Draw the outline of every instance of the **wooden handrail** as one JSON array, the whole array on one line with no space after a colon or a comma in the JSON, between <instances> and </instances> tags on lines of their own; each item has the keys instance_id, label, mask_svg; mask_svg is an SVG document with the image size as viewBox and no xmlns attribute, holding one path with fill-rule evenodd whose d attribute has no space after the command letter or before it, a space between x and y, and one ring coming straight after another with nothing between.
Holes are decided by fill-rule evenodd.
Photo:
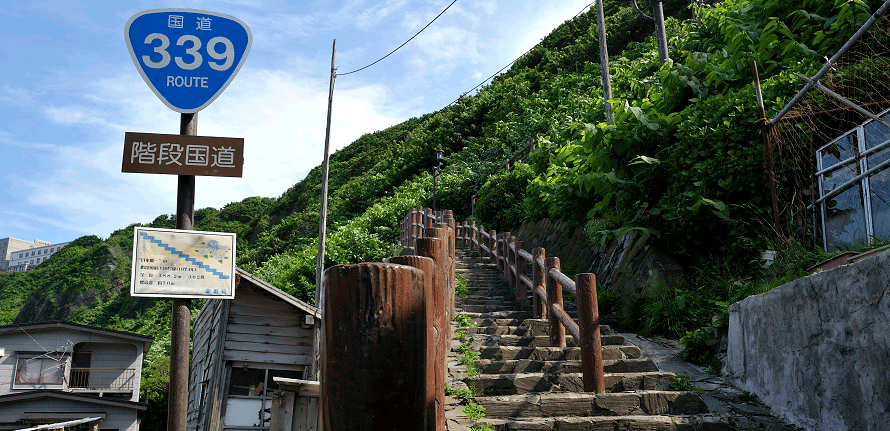
<instances>
[{"instance_id":1,"label":"wooden handrail","mask_svg":"<svg viewBox=\"0 0 890 431\"><path fill-rule=\"evenodd\" d=\"M464 224L459 231L461 244L468 244L472 251L477 250L480 257L488 257L490 263L495 263L507 280L507 284L516 288L516 300L521 303L527 302L527 292L531 289L534 314L535 318L547 318L550 322L550 338L552 347L566 347L565 332L577 339L582 350L582 371L585 391L605 392L601 347L601 340L595 278L593 274L577 274L575 281L560 271L559 258L544 258L544 248L535 248L533 253L524 250L524 244L508 232L498 234L494 231L486 232L484 227ZM568 290L578 299L579 321L575 322L563 307L562 290ZM533 279L529 279L525 272L530 263L532 267Z\"/></svg>"},{"instance_id":2,"label":"wooden handrail","mask_svg":"<svg viewBox=\"0 0 890 431\"><path fill-rule=\"evenodd\" d=\"M551 268L548 272L549 275L557 280L562 286L564 288L570 291L573 295L577 295L576 283L567 276L558 270Z\"/></svg>"}]
</instances>

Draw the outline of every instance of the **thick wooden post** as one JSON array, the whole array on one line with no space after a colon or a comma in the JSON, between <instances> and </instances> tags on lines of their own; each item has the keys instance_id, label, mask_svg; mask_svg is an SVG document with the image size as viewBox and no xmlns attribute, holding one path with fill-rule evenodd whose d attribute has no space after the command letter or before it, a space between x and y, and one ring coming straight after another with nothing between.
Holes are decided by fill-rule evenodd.
<instances>
[{"instance_id":1,"label":"thick wooden post","mask_svg":"<svg viewBox=\"0 0 890 431\"><path fill-rule=\"evenodd\" d=\"M526 263L520 252L524 247L524 242L520 241L516 241L515 244L514 261L514 265L516 269L515 281L514 281L516 288L516 295L517 301L523 305L527 303L527 286L522 282L521 275L526 272Z\"/></svg>"},{"instance_id":2,"label":"thick wooden post","mask_svg":"<svg viewBox=\"0 0 890 431\"><path fill-rule=\"evenodd\" d=\"M541 247L538 247L533 250L533 259L532 263L533 269L533 287L532 291L533 311L535 318L547 318L548 313L543 304L542 298L537 294L538 288L539 288L546 293L545 276L546 268L542 268L537 261L539 257L543 261L545 258L545 249Z\"/></svg>"},{"instance_id":3,"label":"thick wooden post","mask_svg":"<svg viewBox=\"0 0 890 431\"><path fill-rule=\"evenodd\" d=\"M437 265L437 272L440 276L438 283L441 284L441 303L446 322L450 322L453 318L449 313L449 302L453 302L453 299L449 299L449 285L448 281L449 267L448 261L449 259L448 250L447 229L442 227L432 227L425 230L425 237L434 238L438 239L441 244L441 257L428 256L435 258ZM451 337L451 330L450 323L443 328L449 341ZM451 294L453 298L453 291Z\"/></svg>"},{"instance_id":4,"label":"thick wooden post","mask_svg":"<svg viewBox=\"0 0 890 431\"><path fill-rule=\"evenodd\" d=\"M548 313L550 343L551 347L566 347L566 342L565 329L552 310L553 305L557 305L561 308L563 304L563 298L562 287L556 279L549 275L551 269L561 270L559 258L551 257L545 260L545 279L547 299L546 305Z\"/></svg>"},{"instance_id":5,"label":"thick wooden post","mask_svg":"<svg viewBox=\"0 0 890 431\"><path fill-rule=\"evenodd\" d=\"M423 225L424 229L432 227L434 222L434 215L432 209L426 207L425 212L424 221Z\"/></svg>"},{"instance_id":6,"label":"thick wooden post","mask_svg":"<svg viewBox=\"0 0 890 431\"><path fill-rule=\"evenodd\" d=\"M425 352L426 362L426 395L427 415L425 431L445 431L446 424L444 410L444 396L446 356L443 340L445 333L444 329L448 323L444 316L442 302L442 289L436 269L437 264L434 256L441 255L441 242L435 238L422 238L418 240L418 255L412 256L399 256L390 258L388 262L413 267L421 270L425 273L424 284L425 315L427 319Z\"/></svg>"},{"instance_id":7,"label":"thick wooden post","mask_svg":"<svg viewBox=\"0 0 890 431\"><path fill-rule=\"evenodd\" d=\"M419 269L388 263L362 263L354 265L337 265L325 271L324 284L328 293L324 311L325 345L322 367L322 406L326 431L383 430L415 431L425 429L426 410L426 360L427 326L424 297L425 273Z\"/></svg>"},{"instance_id":8,"label":"thick wooden post","mask_svg":"<svg viewBox=\"0 0 890 431\"><path fill-rule=\"evenodd\" d=\"M575 279L578 296L578 307L581 356L581 366L584 391L601 393L605 392L605 387L601 340L595 275L590 273L577 274Z\"/></svg>"}]
</instances>

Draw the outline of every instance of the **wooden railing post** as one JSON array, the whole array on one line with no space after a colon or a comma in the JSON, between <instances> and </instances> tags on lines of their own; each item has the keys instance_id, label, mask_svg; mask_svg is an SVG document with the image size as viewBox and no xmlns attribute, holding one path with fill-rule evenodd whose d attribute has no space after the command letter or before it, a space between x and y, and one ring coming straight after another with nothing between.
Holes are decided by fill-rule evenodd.
<instances>
[{"instance_id":1,"label":"wooden railing post","mask_svg":"<svg viewBox=\"0 0 890 431\"><path fill-rule=\"evenodd\" d=\"M489 263L497 264L497 234L496 230L491 230L489 240Z\"/></svg>"},{"instance_id":2,"label":"wooden railing post","mask_svg":"<svg viewBox=\"0 0 890 431\"><path fill-rule=\"evenodd\" d=\"M563 306L563 289L559 282L549 274L551 269L561 270L559 258L551 257L545 260L545 279L547 299L546 305L548 312L550 345L553 347L566 347L566 342L565 329L552 310L553 305Z\"/></svg>"},{"instance_id":3,"label":"wooden railing post","mask_svg":"<svg viewBox=\"0 0 890 431\"><path fill-rule=\"evenodd\" d=\"M326 431L383 430L416 431L426 429L427 409L427 360L424 347L427 342L427 326L424 295L425 273L419 269L388 263L361 263L354 265L336 265L323 273L327 294L323 315L325 344L322 361L322 407L323 421Z\"/></svg>"},{"instance_id":4,"label":"wooden railing post","mask_svg":"<svg viewBox=\"0 0 890 431\"><path fill-rule=\"evenodd\" d=\"M417 238L422 237L423 228L422 227L424 223L424 215L422 207L417 207L413 213L413 229L411 242L410 246L415 247Z\"/></svg>"},{"instance_id":5,"label":"wooden railing post","mask_svg":"<svg viewBox=\"0 0 890 431\"><path fill-rule=\"evenodd\" d=\"M414 256L401 256L390 258L388 262L413 267L423 270L425 275L424 296L426 303L427 326L425 351L427 371L426 376L426 403L427 418L425 431L445 431L446 423L444 411L445 401L444 397L446 354L444 339L446 333L444 329L448 322L445 318L442 301L444 297L439 275L436 270L436 256L441 257L441 242L435 238L420 238L417 243L418 255Z\"/></svg>"},{"instance_id":6,"label":"wooden railing post","mask_svg":"<svg viewBox=\"0 0 890 431\"><path fill-rule=\"evenodd\" d=\"M494 257L494 262L499 272L503 270L501 261L499 257L502 253L502 238L503 234L497 234L493 240L496 246L492 250Z\"/></svg>"},{"instance_id":7,"label":"wooden railing post","mask_svg":"<svg viewBox=\"0 0 890 431\"><path fill-rule=\"evenodd\" d=\"M595 274L585 273L576 275L575 281L576 283L578 307L581 356L581 363L584 391L601 393L605 392L605 388L601 339Z\"/></svg>"},{"instance_id":8,"label":"wooden railing post","mask_svg":"<svg viewBox=\"0 0 890 431\"><path fill-rule=\"evenodd\" d=\"M454 320L455 314L455 289L456 281L455 279L456 235L455 221L452 210L443 210L443 220L446 227L446 281L445 285L447 290L446 302L445 302L448 312L448 321Z\"/></svg>"},{"instance_id":9,"label":"wooden railing post","mask_svg":"<svg viewBox=\"0 0 890 431\"><path fill-rule=\"evenodd\" d=\"M505 278L509 281L508 271L509 269L509 262L507 261L507 257L509 253L509 241L511 233L508 231L501 234L501 243L499 247L498 259L499 261L499 268L504 272Z\"/></svg>"},{"instance_id":10,"label":"wooden railing post","mask_svg":"<svg viewBox=\"0 0 890 431\"><path fill-rule=\"evenodd\" d=\"M538 263L538 259L545 260L545 249L541 247L533 248L533 259L532 263L533 269L533 287L532 291L533 311L535 318L547 318L548 313L546 309L542 304L542 300L537 292L539 287L542 291L546 292L545 278L546 274L546 268L542 268Z\"/></svg>"},{"instance_id":11,"label":"wooden railing post","mask_svg":"<svg viewBox=\"0 0 890 431\"><path fill-rule=\"evenodd\" d=\"M470 221L469 232L469 243L471 256L478 251L476 243L475 245L476 237L476 230L475 221Z\"/></svg>"},{"instance_id":12,"label":"wooden railing post","mask_svg":"<svg viewBox=\"0 0 890 431\"><path fill-rule=\"evenodd\" d=\"M513 251L512 248L514 237L510 236L509 232L505 234L504 241L504 246L503 265L504 277L506 281L508 287L513 287L512 266L513 262L512 259L512 255Z\"/></svg>"},{"instance_id":13,"label":"wooden railing post","mask_svg":"<svg viewBox=\"0 0 890 431\"><path fill-rule=\"evenodd\" d=\"M423 228L426 229L432 227L433 219L432 209L428 208L426 208L424 214Z\"/></svg>"},{"instance_id":14,"label":"wooden railing post","mask_svg":"<svg viewBox=\"0 0 890 431\"><path fill-rule=\"evenodd\" d=\"M522 282L521 275L526 273L526 263L520 252L524 247L524 242L516 240L515 245L514 259L516 271L515 280L514 282L516 287L516 297L518 302L524 305L527 303L527 286Z\"/></svg>"}]
</instances>

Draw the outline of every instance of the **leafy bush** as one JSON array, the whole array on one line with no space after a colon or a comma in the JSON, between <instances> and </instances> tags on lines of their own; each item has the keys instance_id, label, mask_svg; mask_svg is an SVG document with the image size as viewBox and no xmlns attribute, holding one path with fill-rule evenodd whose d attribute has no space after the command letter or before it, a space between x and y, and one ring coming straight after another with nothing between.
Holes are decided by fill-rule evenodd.
<instances>
[{"instance_id":1,"label":"leafy bush","mask_svg":"<svg viewBox=\"0 0 890 431\"><path fill-rule=\"evenodd\" d=\"M706 364L710 361L714 353L714 343L713 328L703 327L692 331L687 331L685 335L680 339L680 343L684 348L680 356L686 361L701 365Z\"/></svg>"},{"instance_id":2,"label":"leafy bush","mask_svg":"<svg viewBox=\"0 0 890 431\"><path fill-rule=\"evenodd\" d=\"M482 187L479 192L479 197L476 207L476 213L478 220L490 229L501 230L508 229L519 226L524 218L524 204L526 189L529 183L534 177L533 170L529 165L517 163L512 171L502 171L492 176Z\"/></svg>"}]
</instances>

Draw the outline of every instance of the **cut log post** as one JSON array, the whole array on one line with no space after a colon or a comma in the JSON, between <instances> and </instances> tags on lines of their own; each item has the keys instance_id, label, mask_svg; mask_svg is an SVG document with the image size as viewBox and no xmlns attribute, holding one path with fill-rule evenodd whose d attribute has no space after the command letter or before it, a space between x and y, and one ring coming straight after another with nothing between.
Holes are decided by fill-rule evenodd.
<instances>
[{"instance_id":1,"label":"cut log post","mask_svg":"<svg viewBox=\"0 0 890 431\"><path fill-rule=\"evenodd\" d=\"M328 292L324 313L325 347L322 365L322 409L326 431L384 430L415 431L426 428L427 362L424 346L427 342L427 325L424 296L425 274L419 269L388 263L362 263L354 265L336 265L325 272L324 283Z\"/></svg>"},{"instance_id":2,"label":"cut log post","mask_svg":"<svg viewBox=\"0 0 890 431\"><path fill-rule=\"evenodd\" d=\"M533 259L532 263L533 269L533 287L532 291L533 311L535 318L542 319L546 319L548 314L546 308L543 306L544 302L538 293L539 289L544 292L546 292L545 278L546 276L546 268L542 268L537 262L539 258L543 261L545 260L545 249L541 247L538 247L533 250Z\"/></svg>"},{"instance_id":3,"label":"cut log post","mask_svg":"<svg viewBox=\"0 0 890 431\"><path fill-rule=\"evenodd\" d=\"M444 410L445 402L444 398L446 355L445 344L443 338L446 332L444 329L449 322L445 319L442 301L442 287L438 277L436 257L441 257L441 242L436 238L419 238L418 243L419 255L394 257L389 259L390 263L410 266L421 270L425 273L424 296L426 306L427 332L425 351L427 371L426 376L426 402L427 408L426 431L444 431L446 426Z\"/></svg>"},{"instance_id":4,"label":"cut log post","mask_svg":"<svg viewBox=\"0 0 890 431\"><path fill-rule=\"evenodd\" d=\"M565 329L552 310L554 305L558 305L561 309L563 305L563 296L562 287L556 279L549 274L551 269L560 270L560 262L559 258L553 257L545 259L545 277L547 301L546 308L547 306L550 334L550 343L551 347L566 347L566 342Z\"/></svg>"},{"instance_id":5,"label":"cut log post","mask_svg":"<svg viewBox=\"0 0 890 431\"><path fill-rule=\"evenodd\" d=\"M577 292L580 340L578 340L581 348L581 366L584 391L601 393L605 392L605 388L600 328L595 274L585 273L576 275L575 281Z\"/></svg>"}]
</instances>

